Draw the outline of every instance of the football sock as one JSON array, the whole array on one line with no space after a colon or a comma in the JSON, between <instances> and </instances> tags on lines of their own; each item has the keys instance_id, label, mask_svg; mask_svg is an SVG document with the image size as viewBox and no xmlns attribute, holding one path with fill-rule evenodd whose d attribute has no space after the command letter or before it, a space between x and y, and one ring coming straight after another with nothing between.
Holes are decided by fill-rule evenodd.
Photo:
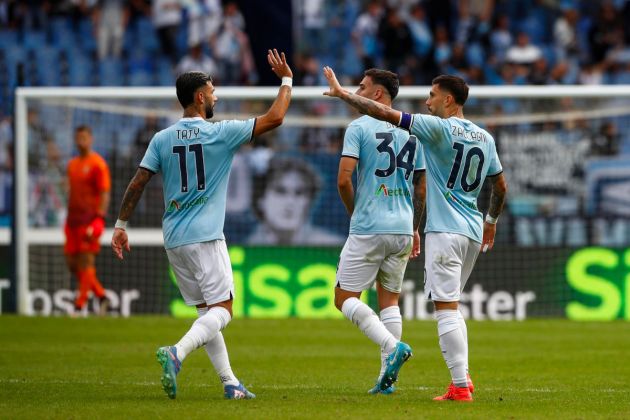
<instances>
[{"instance_id":1,"label":"football sock","mask_svg":"<svg viewBox=\"0 0 630 420\"><path fill-rule=\"evenodd\" d=\"M205 345L205 349L223 385L231 385L238 386L240 382L235 376L231 368L228 355L227 350L223 336L221 332L218 332L216 336ZM199 318L209 311L207 307L197 309Z\"/></svg>"},{"instance_id":2,"label":"football sock","mask_svg":"<svg viewBox=\"0 0 630 420\"><path fill-rule=\"evenodd\" d=\"M402 336L402 318L399 306L390 306L380 311L380 319L383 324L387 329L396 339L396 340L400 341ZM379 378L383 375L385 368L385 360L389 354L381 350L381 370L379 374Z\"/></svg>"},{"instance_id":3,"label":"football sock","mask_svg":"<svg viewBox=\"0 0 630 420\"><path fill-rule=\"evenodd\" d=\"M468 355L468 343L467 326L464 318L462 313L458 309L458 318L460 326L460 329L463 335L465 344L465 351L466 369L467 374L469 370Z\"/></svg>"},{"instance_id":4,"label":"football sock","mask_svg":"<svg viewBox=\"0 0 630 420\"><path fill-rule=\"evenodd\" d=\"M193 324L190 329L175 346L177 350L177 355L180 361L183 361L188 354L194 350L204 345L214 338L229 322L231 318L230 314L227 309L220 306L215 306L207 310L209 311L197 319Z\"/></svg>"},{"instance_id":5,"label":"football sock","mask_svg":"<svg viewBox=\"0 0 630 420\"><path fill-rule=\"evenodd\" d=\"M389 354L394 350L398 341L387 329L370 307L355 297L352 297L345 300L342 306L342 313L352 322L370 339L381 347L381 349Z\"/></svg>"},{"instance_id":6,"label":"football sock","mask_svg":"<svg viewBox=\"0 0 630 420\"><path fill-rule=\"evenodd\" d=\"M96 271L95 267L88 267L86 270L88 278L89 283L92 290L97 297L101 298L105 296L105 291L102 285L98 279L96 275Z\"/></svg>"},{"instance_id":7,"label":"football sock","mask_svg":"<svg viewBox=\"0 0 630 420\"><path fill-rule=\"evenodd\" d=\"M467 387L466 368L466 347L463 334L462 334L458 317L459 310L440 310L435 312L438 323L439 344L446 364L451 374L453 384L458 387Z\"/></svg>"},{"instance_id":8,"label":"football sock","mask_svg":"<svg viewBox=\"0 0 630 420\"><path fill-rule=\"evenodd\" d=\"M75 273L77 280L79 284L79 288L78 295L75 300L75 307L78 311L84 306L88 298L88 294L91 287L91 283L87 269L78 269Z\"/></svg>"}]
</instances>

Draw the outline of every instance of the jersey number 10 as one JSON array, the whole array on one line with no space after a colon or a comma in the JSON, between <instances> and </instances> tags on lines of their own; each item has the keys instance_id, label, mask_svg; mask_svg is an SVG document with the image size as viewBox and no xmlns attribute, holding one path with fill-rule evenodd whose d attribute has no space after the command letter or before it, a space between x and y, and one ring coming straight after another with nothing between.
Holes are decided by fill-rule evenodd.
<instances>
[{"instance_id":1,"label":"jersey number 10","mask_svg":"<svg viewBox=\"0 0 630 420\"><path fill-rule=\"evenodd\" d=\"M460 179L460 183L462 188L466 193L474 190L479 186L484 162L484 155L482 150L478 147L472 147L466 154L463 173ZM452 147L457 151L447 184L447 188L452 189L454 188L457 177L459 173L464 152L464 144L455 142ZM478 157L474 181L468 184L468 175L470 171L472 160L474 156Z\"/></svg>"}]
</instances>

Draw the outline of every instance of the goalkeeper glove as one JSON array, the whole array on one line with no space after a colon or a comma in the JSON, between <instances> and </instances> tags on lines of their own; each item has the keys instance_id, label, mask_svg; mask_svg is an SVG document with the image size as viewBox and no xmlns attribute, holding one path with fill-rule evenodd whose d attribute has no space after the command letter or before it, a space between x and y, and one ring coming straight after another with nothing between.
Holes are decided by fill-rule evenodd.
<instances>
[{"instance_id":1,"label":"goalkeeper glove","mask_svg":"<svg viewBox=\"0 0 630 420\"><path fill-rule=\"evenodd\" d=\"M93 238L97 238L101 236L104 230L105 226L105 219L101 214L95 217L87 228L86 233L88 237Z\"/></svg>"}]
</instances>

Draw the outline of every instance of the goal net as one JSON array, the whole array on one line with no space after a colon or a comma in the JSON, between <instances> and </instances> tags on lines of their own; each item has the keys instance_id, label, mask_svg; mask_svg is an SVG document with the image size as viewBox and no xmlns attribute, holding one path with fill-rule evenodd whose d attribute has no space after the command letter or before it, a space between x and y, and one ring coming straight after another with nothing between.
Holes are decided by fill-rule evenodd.
<instances>
[{"instance_id":1,"label":"goal net","mask_svg":"<svg viewBox=\"0 0 630 420\"><path fill-rule=\"evenodd\" d=\"M630 240L630 87L522 87L472 87L464 115L494 135L510 189L507 208L499 223L495 250L480 257L462 299L465 313L475 319L523 319L530 316L623 317L623 308L602 307L601 298L590 282L593 270L622 296L621 275L625 248ZM18 306L21 314L70 314L76 283L65 265L63 228L67 202L65 179L66 164L75 152L74 129L81 124L92 128L95 150L107 160L112 176L112 196L101 251L97 258L97 272L112 302L111 314L160 313L184 316L192 314L181 300L163 248L160 218L165 210L159 175L151 180L128 226L132 252L122 262L114 258L108 245L124 191L135 171L153 134L178 120L182 113L172 88L20 88L16 96L16 194ZM255 317L339 317L332 300L337 257L348 233L349 220L337 193L336 177L345 126L358 115L341 101L322 97L323 87L309 88L294 87L291 107L283 125L240 149L234 160L228 192L225 230L233 266L236 290L235 315ZM250 118L264 113L277 94L277 88L218 88L214 120ZM432 310L422 295L424 253L408 267L401 303L406 318L427 318ZM427 112L424 102L430 87L403 87L394 107L413 112ZM487 184L479 198L480 209L485 211L490 196ZM613 262L606 267L597 266L601 252L609 252ZM373 303L373 292L364 298Z\"/></svg>"}]
</instances>

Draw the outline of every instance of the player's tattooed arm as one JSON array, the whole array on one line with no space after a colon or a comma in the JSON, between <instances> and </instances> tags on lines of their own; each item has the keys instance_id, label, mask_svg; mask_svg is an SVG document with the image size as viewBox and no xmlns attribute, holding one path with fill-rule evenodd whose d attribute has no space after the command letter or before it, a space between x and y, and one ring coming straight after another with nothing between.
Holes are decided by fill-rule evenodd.
<instances>
[{"instance_id":1,"label":"player's tattooed arm","mask_svg":"<svg viewBox=\"0 0 630 420\"><path fill-rule=\"evenodd\" d=\"M507 183L503 174L500 174L494 177L490 199L490 203L488 211L489 215L494 218L498 218L502 212L505 204L507 192Z\"/></svg>"},{"instance_id":2,"label":"player's tattooed arm","mask_svg":"<svg viewBox=\"0 0 630 420\"><path fill-rule=\"evenodd\" d=\"M414 193L413 200L414 214L413 221L413 225L414 231L418 231L422 217L424 212L425 204L426 192L426 188L425 171L415 171L413 175Z\"/></svg>"},{"instance_id":3,"label":"player's tattooed arm","mask_svg":"<svg viewBox=\"0 0 630 420\"><path fill-rule=\"evenodd\" d=\"M401 122L401 112L380 103L360 96L350 92L342 88L337 79L332 68L326 66L323 71L329 85L329 91L323 93L327 96L338 97L362 113L383 121L386 121L396 126Z\"/></svg>"},{"instance_id":4,"label":"player's tattooed arm","mask_svg":"<svg viewBox=\"0 0 630 420\"><path fill-rule=\"evenodd\" d=\"M124 194L118 218L127 221L131 216L144 191L146 185L152 177L153 173L146 169L139 167L136 173L130 182Z\"/></svg>"}]
</instances>

